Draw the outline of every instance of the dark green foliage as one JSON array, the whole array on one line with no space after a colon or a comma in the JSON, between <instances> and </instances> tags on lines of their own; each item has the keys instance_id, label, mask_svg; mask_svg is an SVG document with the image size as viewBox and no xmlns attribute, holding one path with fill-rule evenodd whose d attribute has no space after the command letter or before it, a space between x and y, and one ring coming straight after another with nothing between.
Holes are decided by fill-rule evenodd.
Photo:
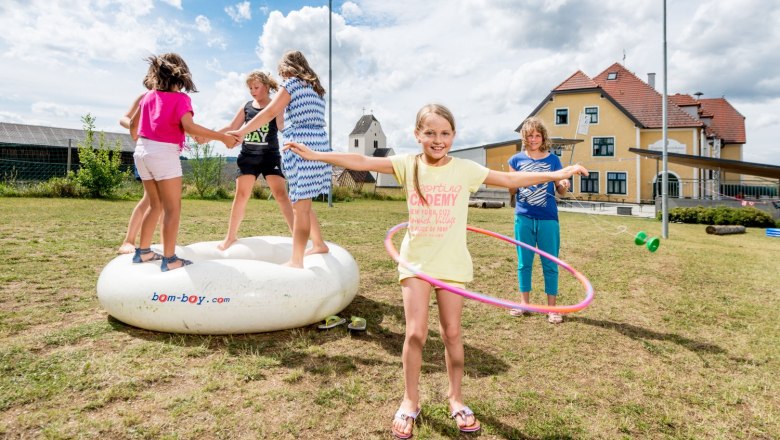
<instances>
[{"instance_id":1,"label":"dark green foliage","mask_svg":"<svg viewBox=\"0 0 780 440\"><path fill-rule=\"evenodd\" d=\"M39 192L37 195L41 197L52 197L73 198L82 197L84 194L84 187L79 184L74 173L70 172L66 177L53 177L48 180L37 185Z\"/></svg>"},{"instance_id":2,"label":"dark green foliage","mask_svg":"<svg viewBox=\"0 0 780 440\"><path fill-rule=\"evenodd\" d=\"M229 193L221 184L221 174L225 160L224 156L217 154L213 154L213 146L210 144L201 144L193 143L191 145L192 157L190 161L192 172L190 178L195 190L200 198L214 199L227 198L232 197Z\"/></svg>"},{"instance_id":3,"label":"dark green foliage","mask_svg":"<svg viewBox=\"0 0 780 440\"><path fill-rule=\"evenodd\" d=\"M270 194L270 189L266 187L264 187L260 185L255 185L252 189L252 197L256 199L260 199L265 200L269 198Z\"/></svg>"},{"instance_id":4,"label":"dark green foliage","mask_svg":"<svg viewBox=\"0 0 780 440\"><path fill-rule=\"evenodd\" d=\"M87 137L78 144L79 148L80 167L75 176L75 181L83 187L91 197L103 198L111 196L114 192L127 177L128 173L122 170L120 145L118 141L112 146L106 144L104 133L100 132L96 138L94 129L95 118L87 113L82 119Z\"/></svg>"},{"instance_id":5,"label":"dark green foliage","mask_svg":"<svg viewBox=\"0 0 780 440\"><path fill-rule=\"evenodd\" d=\"M748 227L773 227L775 222L769 214L753 207L732 208L723 206L708 208L697 206L698 207L680 208L675 208L669 211L669 221L681 223L723 225L740 225ZM658 213L658 219L661 220L661 213Z\"/></svg>"}]
</instances>

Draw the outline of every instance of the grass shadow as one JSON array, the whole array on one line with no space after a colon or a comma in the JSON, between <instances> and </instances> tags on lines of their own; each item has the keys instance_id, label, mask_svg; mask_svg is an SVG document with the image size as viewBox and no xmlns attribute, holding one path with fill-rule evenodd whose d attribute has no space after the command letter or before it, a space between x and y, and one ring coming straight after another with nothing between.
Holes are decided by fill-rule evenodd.
<instances>
[{"instance_id":1,"label":"grass shadow","mask_svg":"<svg viewBox=\"0 0 780 440\"><path fill-rule=\"evenodd\" d=\"M347 307L346 312L351 309L360 310L361 316L365 317L369 323L366 340L379 345L386 351L394 356L401 357L405 335L391 331L380 325L385 317L392 316L395 320L403 322L404 318L403 307L373 300L363 296L357 296L354 302ZM465 358L464 375L479 377L486 377L508 371L511 367L502 360L489 352L474 347L468 344L464 344ZM445 347L439 331L429 328L427 341L423 353L423 360L422 373L442 372L446 370L444 355Z\"/></svg>"},{"instance_id":2,"label":"grass shadow","mask_svg":"<svg viewBox=\"0 0 780 440\"><path fill-rule=\"evenodd\" d=\"M482 415L477 415L482 426L481 430L475 433L463 433L459 431L454 420L448 417L444 420L441 416L433 415L428 417L422 416L418 422L420 426L425 426L438 433L443 437L449 438L470 439L481 437L483 434L492 438L496 437L505 439L520 440L570 440L576 437L565 435L558 434L554 435L532 436L525 434L519 429L506 424L493 417Z\"/></svg>"},{"instance_id":3,"label":"grass shadow","mask_svg":"<svg viewBox=\"0 0 780 440\"><path fill-rule=\"evenodd\" d=\"M674 343L691 351L697 353L720 354L727 354L727 351L717 345L697 341L672 333L666 333L658 332L634 325L603 320L597 320L584 317L579 317L573 316L568 318L569 321L582 323L588 325L615 330L624 335L636 340L658 340Z\"/></svg>"},{"instance_id":4,"label":"grass shadow","mask_svg":"<svg viewBox=\"0 0 780 440\"><path fill-rule=\"evenodd\" d=\"M396 320L404 321L403 307L373 300L359 294L340 314L344 316L359 315L367 320L367 331L351 335L343 325L327 331L318 330L316 325L280 331L253 334L219 335L178 334L158 332L135 327L108 316L109 325L116 331L123 332L134 338L186 347L201 347L213 352L222 351L235 356L262 356L273 359L286 368L300 368L313 373L335 372L339 373L354 370L356 364L395 366L399 365L405 337L403 333L393 332L381 324L390 315ZM340 354L313 354L307 351L308 347L341 338L353 338L356 344L366 343L375 344L399 360L390 362L371 357ZM464 344L466 358L464 374L476 377L484 377L502 373L509 370L509 365L489 352ZM445 372L444 347L439 331L429 330L429 338L423 353L423 373Z\"/></svg>"}]
</instances>

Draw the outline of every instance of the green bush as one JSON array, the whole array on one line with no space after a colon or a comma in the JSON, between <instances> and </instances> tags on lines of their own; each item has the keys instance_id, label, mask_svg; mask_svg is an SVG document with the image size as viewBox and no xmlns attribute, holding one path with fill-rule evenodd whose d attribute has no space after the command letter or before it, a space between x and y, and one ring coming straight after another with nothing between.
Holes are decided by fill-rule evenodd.
<instances>
[{"instance_id":1,"label":"green bush","mask_svg":"<svg viewBox=\"0 0 780 440\"><path fill-rule=\"evenodd\" d=\"M95 118L87 113L82 119L86 136L83 142L79 142L79 157L81 166L75 176L76 182L82 186L90 197L110 197L116 189L127 177L129 173L122 170L121 157L121 144L118 140L113 146L107 145L104 133L100 132L97 138L97 147L95 143Z\"/></svg>"},{"instance_id":2,"label":"green bush","mask_svg":"<svg viewBox=\"0 0 780 440\"><path fill-rule=\"evenodd\" d=\"M258 186L257 184L253 186L252 191L252 197L256 199L260 199L264 200L268 199L271 193L269 188L259 185Z\"/></svg>"},{"instance_id":3,"label":"green bush","mask_svg":"<svg viewBox=\"0 0 780 440\"><path fill-rule=\"evenodd\" d=\"M85 187L81 186L75 177L74 173L69 172L66 177L51 177L48 181L42 182L36 185L39 193L38 197L51 197L72 198L83 197L85 192Z\"/></svg>"},{"instance_id":4,"label":"green bush","mask_svg":"<svg viewBox=\"0 0 780 440\"><path fill-rule=\"evenodd\" d=\"M350 202L357 197L354 191L348 187L336 186L337 187L332 187L331 196L334 202L338 201L343 202ZM327 201L327 196L325 196L325 201Z\"/></svg>"},{"instance_id":5,"label":"green bush","mask_svg":"<svg viewBox=\"0 0 780 440\"><path fill-rule=\"evenodd\" d=\"M213 147L210 143L200 144L194 142L190 144L190 149L192 157L189 161L191 165L191 174L189 178L195 188L195 190L201 198L225 198L220 196L226 195L226 198L232 197L225 188L222 188L221 179L221 174L225 160L224 156L217 154L213 154Z\"/></svg>"},{"instance_id":6,"label":"green bush","mask_svg":"<svg viewBox=\"0 0 780 440\"><path fill-rule=\"evenodd\" d=\"M0 183L0 196L5 197L20 197L75 198L87 196L87 191L79 183L76 178L74 173L70 172L66 177L53 177L46 181L31 183L22 183L18 182L10 183Z\"/></svg>"},{"instance_id":7,"label":"green bush","mask_svg":"<svg viewBox=\"0 0 780 440\"><path fill-rule=\"evenodd\" d=\"M771 215L763 211L753 207L732 208L723 206L708 208L697 206L698 207L676 208L669 211L669 222L700 224L727 225L740 225L748 227L772 227L776 224ZM660 212L657 217L660 221L662 215Z\"/></svg>"},{"instance_id":8,"label":"green bush","mask_svg":"<svg viewBox=\"0 0 780 440\"><path fill-rule=\"evenodd\" d=\"M3 182L0 182L0 197L14 197L18 196L18 188L14 185Z\"/></svg>"}]
</instances>

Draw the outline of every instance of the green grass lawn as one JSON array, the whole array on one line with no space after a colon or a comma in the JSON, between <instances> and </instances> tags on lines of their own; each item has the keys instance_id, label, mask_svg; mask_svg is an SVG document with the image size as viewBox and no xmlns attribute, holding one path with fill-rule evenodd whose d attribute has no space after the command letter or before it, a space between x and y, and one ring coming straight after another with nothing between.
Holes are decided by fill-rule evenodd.
<instances>
[{"instance_id":1,"label":"green grass lawn","mask_svg":"<svg viewBox=\"0 0 780 440\"><path fill-rule=\"evenodd\" d=\"M202 439L389 438L390 421L402 397L403 310L394 262L386 254L382 242L388 228L407 219L404 202L358 201L334 205L315 204L326 239L350 250L362 271L358 295L341 316L359 315L368 319L368 332L352 337L343 326L323 333L314 327L254 335L206 336L166 334L130 327L107 316L97 302L95 285L102 268L114 257L134 202L124 201L0 198L0 435L7 438ZM462 438L571 439L780 439L780 239L765 237L764 230L748 228L746 235L706 235L704 225L670 224L669 236L654 254L632 243L636 231L660 236L661 222L646 219L561 213L562 259L587 276L597 292L593 304L554 327L541 315L514 319L502 309L468 300L463 314L466 356L465 399L482 421L482 433ZM424 355L421 417L415 429L415 439L459 437L453 421L448 418L444 357L435 304L431 304L430 332ZM468 238L475 264L475 280L468 288L504 298L517 299L515 248L490 237L473 234ZM222 239L226 228L231 201L184 200L179 244ZM273 201L251 200L241 235L287 235L286 226ZM486 210L470 208L470 224L511 236L514 215L509 208ZM563 270L559 303L573 304L583 299L583 288ZM541 272L537 262L532 300L542 303Z\"/></svg>"}]
</instances>

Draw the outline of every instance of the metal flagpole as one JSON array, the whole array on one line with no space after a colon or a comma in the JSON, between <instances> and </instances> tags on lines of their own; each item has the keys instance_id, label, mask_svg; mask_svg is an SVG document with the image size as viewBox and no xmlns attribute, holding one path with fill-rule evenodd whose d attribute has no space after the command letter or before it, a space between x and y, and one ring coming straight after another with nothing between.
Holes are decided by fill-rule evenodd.
<instances>
[{"instance_id":1,"label":"metal flagpole","mask_svg":"<svg viewBox=\"0 0 780 440\"><path fill-rule=\"evenodd\" d=\"M332 83L332 0L329 0L329 21L328 19L329 27L329 70L328 103L328 135L330 148L333 149L332 136L332 98L333 94ZM331 183L328 194L328 206L333 207L332 198L333 187L332 180L332 175L331 177Z\"/></svg>"},{"instance_id":2,"label":"metal flagpole","mask_svg":"<svg viewBox=\"0 0 780 440\"><path fill-rule=\"evenodd\" d=\"M668 218L668 131L667 108L667 86L668 82L667 59L667 43L666 36L667 32L666 13L666 0L663 0L663 72L664 76L663 85L662 118L662 144L663 142L662 157L663 170L662 179L662 237L667 240L669 233Z\"/></svg>"}]
</instances>

